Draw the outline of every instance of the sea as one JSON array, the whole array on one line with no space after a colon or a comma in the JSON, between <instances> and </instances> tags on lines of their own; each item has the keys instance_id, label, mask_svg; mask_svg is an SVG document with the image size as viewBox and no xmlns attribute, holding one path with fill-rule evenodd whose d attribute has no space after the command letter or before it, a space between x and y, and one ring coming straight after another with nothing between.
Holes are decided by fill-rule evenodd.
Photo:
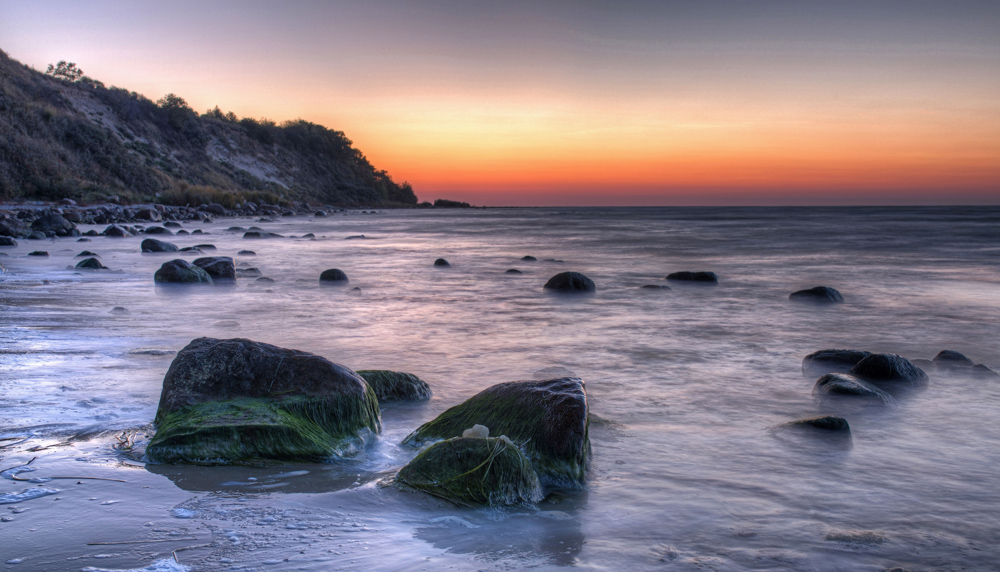
<instances>
[{"instance_id":1,"label":"sea","mask_svg":"<svg viewBox=\"0 0 1000 572\"><path fill-rule=\"evenodd\" d=\"M1000 571L1000 377L969 375L966 369L929 368L927 386L898 396L890 407L814 397L815 373L803 374L802 360L813 351L838 348L890 353L919 361L951 349L1000 372L1000 207L700 208L512 208L342 211L325 217L242 218L182 223L188 235L152 236L184 247L207 243L274 282L239 277L235 284L171 288L154 285L153 274L163 262L195 253L140 253L143 237L33 240L0 249L0 568L13 571L501 570L702 571ZM159 465L146 462L140 451L149 438L164 376L177 351L200 336L249 339L314 353L354 369L389 369L414 373L431 385L434 397L428 402L384 404L379 439L352 460L264 467ZM584 491L555 491L536 506L465 508L392 485L392 475L416 454L399 443L419 425L495 383L575 375L586 382L593 456ZM786 422L824 415L843 416L852 429L849 443L782 429ZM591 295L555 295L542 287L551 276L566 271L582 272L597 284ZM792 302L790 292L822 285L840 290L846 302L827 306ZM718 285L666 281L668 273L687 270L716 272ZM343 288L320 287L318 275L329 268L343 269L351 281ZM108 271L88 272L73 268L83 250L97 252ZM284 236L251 241L233 227L255 226Z\"/></svg>"}]
</instances>

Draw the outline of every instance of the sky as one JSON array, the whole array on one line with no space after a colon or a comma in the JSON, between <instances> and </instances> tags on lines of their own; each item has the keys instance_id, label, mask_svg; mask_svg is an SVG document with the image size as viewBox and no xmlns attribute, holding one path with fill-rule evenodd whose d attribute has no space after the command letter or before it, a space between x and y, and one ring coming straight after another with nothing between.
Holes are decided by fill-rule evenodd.
<instances>
[{"instance_id":1,"label":"sky","mask_svg":"<svg viewBox=\"0 0 1000 572\"><path fill-rule=\"evenodd\" d=\"M73 61L91 77L156 98L175 92L200 112L216 106L239 115L280 121L302 118L344 132L376 167L412 184L421 201L443 197L485 205L1000 204L1000 1L752 1L420 1L92 1L0 0L0 47L14 59L40 70L59 60Z\"/></svg>"}]
</instances>

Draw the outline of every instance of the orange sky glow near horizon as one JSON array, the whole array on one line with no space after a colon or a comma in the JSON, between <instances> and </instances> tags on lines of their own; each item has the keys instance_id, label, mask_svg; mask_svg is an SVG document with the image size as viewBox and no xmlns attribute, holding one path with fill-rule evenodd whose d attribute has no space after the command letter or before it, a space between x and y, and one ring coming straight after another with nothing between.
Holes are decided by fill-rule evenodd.
<instances>
[{"instance_id":1,"label":"orange sky glow near horizon","mask_svg":"<svg viewBox=\"0 0 1000 572\"><path fill-rule=\"evenodd\" d=\"M376 167L412 184L421 201L443 197L487 205L858 204L1000 204L1000 34L1000 9L987 2L971 2L943 11L921 3L886 3L878 11L861 2L828 14L776 2L756 11L732 3L717 10L697 10L689 4L627 2L624 8L585 2L583 9L562 2L517 4L514 8L460 7L445 0L423 3L301 3L284 9L279 3L257 2L251 10L226 1L190 19L183 6L54 3L74 29L67 31L45 20L52 9L0 0L0 50L38 70L59 59L74 61L92 77L157 98L173 91L200 111L216 106L239 115L284 120L303 118L346 133Z\"/></svg>"}]
</instances>

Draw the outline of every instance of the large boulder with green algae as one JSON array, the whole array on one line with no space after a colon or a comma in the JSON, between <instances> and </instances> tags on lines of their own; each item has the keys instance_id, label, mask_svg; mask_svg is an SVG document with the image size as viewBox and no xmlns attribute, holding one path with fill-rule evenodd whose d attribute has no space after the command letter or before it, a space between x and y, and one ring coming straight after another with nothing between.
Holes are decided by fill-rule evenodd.
<instances>
[{"instance_id":1,"label":"large boulder with green algae","mask_svg":"<svg viewBox=\"0 0 1000 572\"><path fill-rule=\"evenodd\" d=\"M433 420L421 426L402 442L407 445L420 446L433 441L460 437L465 430L477 424L485 425L493 435L504 435L522 447L544 487L570 489L580 489L584 484L591 453L588 408L584 382L579 378L565 377L538 381L520 381L501 383L488 388L461 404L447 410Z\"/></svg>"},{"instance_id":2,"label":"large boulder with green algae","mask_svg":"<svg viewBox=\"0 0 1000 572\"><path fill-rule=\"evenodd\" d=\"M543 497L540 481L529 460L521 450L509 440L504 438L459 437L437 443L426 449L400 470L396 477L397 482L461 505L470 506L477 505L504 506L539 502Z\"/></svg>"},{"instance_id":3,"label":"large boulder with green algae","mask_svg":"<svg viewBox=\"0 0 1000 572\"><path fill-rule=\"evenodd\" d=\"M355 372L362 377L371 386L378 398L379 402L404 401L424 401L429 400L432 394L428 384L413 374L388 370L359 370Z\"/></svg>"},{"instance_id":4,"label":"large boulder with green algae","mask_svg":"<svg viewBox=\"0 0 1000 572\"><path fill-rule=\"evenodd\" d=\"M366 382L353 371L316 355L244 339L198 338L178 352L165 377L155 421L157 432L145 451L152 462L181 463L209 463L256 462L260 460L318 461L355 455L381 429L377 398Z\"/></svg>"}]
</instances>

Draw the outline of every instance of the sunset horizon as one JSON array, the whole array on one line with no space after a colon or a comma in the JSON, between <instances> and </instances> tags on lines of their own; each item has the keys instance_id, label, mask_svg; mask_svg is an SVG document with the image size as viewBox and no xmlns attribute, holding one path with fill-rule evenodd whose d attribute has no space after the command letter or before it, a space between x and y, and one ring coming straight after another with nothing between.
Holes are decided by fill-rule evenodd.
<instances>
[{"instance_id":1,"label":"sunset horizon","mask_svg":"<svg viewBox=\"0 0 1000 572\"><path fill-rule=\"evenodd\" d=\"M496 7L445 2L315 5L284 8L264 1L244 9L237 2L198 7L181 2L168 6L56 3L43 6L0 2L0 46L10 57L39 71L60 60L74 62L92 78L157 99L174 92L200 113L216 107L243 117L310 121L345 133L376 167L413 186L420 201L446 198L488 206L1000 204L1000 41L994 35L1000 12L988 3L968 2L945 8L926 3L850 3L834 8L778 2L746 7L738 2L702 6L632 2L619 6L554 2Z\"/></svg>"}]
</instances>

